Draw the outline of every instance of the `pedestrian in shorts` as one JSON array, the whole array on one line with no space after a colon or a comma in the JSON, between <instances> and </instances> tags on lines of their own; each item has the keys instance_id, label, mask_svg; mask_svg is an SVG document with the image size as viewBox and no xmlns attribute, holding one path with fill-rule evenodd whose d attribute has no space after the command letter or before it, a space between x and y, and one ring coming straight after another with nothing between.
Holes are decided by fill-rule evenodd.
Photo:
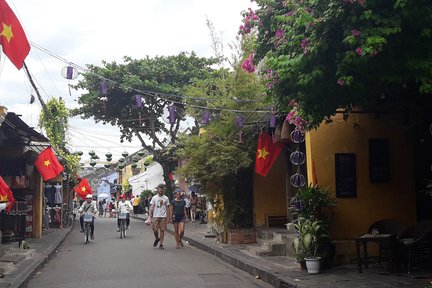
<instances>
[{"instance_id":1,"label":"pedestrian in shorts","mask_svg":"<svg viewBox=\"0 0 432 288\"><path fill-rule=\"evenodd\" d=\"M167 222L171 222L172 217L171 217L169 208L170 204L168 197L164 195L164 185L160 184L157 188L157 195L153 196L150 202L150 210L149 215L152 219L152 228L154 233L155 239L153 245L154 248L159 244L159 249L164 250L163 242L164 238L164 232L167 226Z\"/></svg>"}]
</instances>

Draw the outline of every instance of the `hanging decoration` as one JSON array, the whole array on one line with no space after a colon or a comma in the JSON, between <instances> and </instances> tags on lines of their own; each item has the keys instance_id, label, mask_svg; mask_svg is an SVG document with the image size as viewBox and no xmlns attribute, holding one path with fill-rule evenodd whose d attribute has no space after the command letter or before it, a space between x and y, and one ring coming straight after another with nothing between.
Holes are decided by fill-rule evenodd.
<instances>
[{"instance_id":1,"label":"hanging decoration","mask_svg":"<svg viewBox=\"0 0 432 288\"><path fill-rule=\"evenodd\" d=\"M112 158L112 153L108 152L105 154L106 158Z\"/></svg>"},{"instance_id":2,"label":"hanging decoration","mask_svg":"<svg viewBox=\"0 0 432 288\"><path fill-rule=\"evenodd\" d=\"M168 106L169 117L168 118L170 124L173 125L175 124L176 118L176 108L174 104L170 104L172 105Z\"/></svg>"},{"instance_id":3,"label":"hanging decoration","mask_svg":"<svg viewBox=\"0 0 432 288\"><path fill-rule=\"evenodd\" d=\"M35 100L35 96L32 94L30 95L30 99L29 103L32 104L33 104Z\"/></svg>"},{"instance_id":4,"label":"hanging decoration","mask_svg":"<svg viewBox=\"0 0 432 288\"><path fill-rule=\"evenodd\" d=\"M119 160L118 158L118 162L122 163L126 161L125 160L124 158L120 158Z\"/></svg>"},{"instance_id":5,"label":"hanging decoration","mask_svg":"<svg viewBox=\"0 0 432 288\"><path fill-rule=\"evenodd\" d=\"M124 157L127 157L129 154L127 151L124 151L124 153L123 151L121 155Z\"/></svg>"},{"instance_id":6,"label":"hanging decoration","mask_svg":"<svg viewBox=\"0 0 432 288\"><path fill-rule=\"evenodd\" d=\"M239 135L239 143L242 144L243 144L244 140L243 137L243 133L242 129L244 125L244 121L245 121L243 116L239 114L236 118L236 126L239 130L240 128Z\"/></svg>"},{"instance_id":7,"label":"hanging decoration","mask_svg":"<svg viewBox=\"0 0 432 288\"><path fill-rule=\"evenodd\" d=\"M137 163L132 163L131 166L132 170L133 169L137 168Z\"/></svg>"},{"instance_id":8,"label":"hanging decoration","mask_svg":"<svg viewBox=\"0 0 432 288\"><path fill-rule=\"evenodd\" d=\"M87 153L91 156L95 155L95 152L92 150L91 150Z\"/></svg>"},{"instance_id":9,"label":"hanging decoration","mask_svg":"<svg viewBox=\"0 0 432 288\"><path fill-rule=\"evenodd\" d=\"M206 111L203 113L202 124L207 125L209 124L210 114L208 111Z\"/></svg>"},{"instance_id":10,"label":"hanging decoration","mask_svg":"<svg viewBox=\"0 0 432 288\"><path fill-rule=\"evenodd\" d=\"M132 161L136 163L137 162L140 160L138 157L134 157L133 156Z\"/></svg>"},{"instance_id":11,"label":"hanging decoration","mask_svg":"<svg viewBox=\"0 0 432 288\"><path fill-rule=\"evenodd\" d=\"M107 95L108 91L108 84L105 80L101 80L99 84L99 90L101 95Z\"/></svg>"},{"instance_id":12,"label":"hanging decoration","mask_svg":"<svg viewBox=\"0 0 432 288\"><path fill-rule=\"evenodd\" d=\"M111 162L112 160L112 158L106 158L106 161Z\"/></svg>"},{"instance_id":13,"label":"hanging decoration","mask_svg":"<svg viewBox=\"0 0 432 288\"><path fill-rule=\"evenodd\" d=\"M139 150L137 154L141 157L145 155L145 151L141 150L140 151Z\"/></svg>"},{"instance_id":14,"label":"hanging decoration","mask_svg":"<svg viewBox=\"0 0 432 288\"><path fill-rule=\"evenodd\" d=\"M135 98L135 104L137 108L139 108L138 114L139 120L139 124L142 125L142 123L141 108L143 107L142 100L142 96L140 95L136 95L134 96Z\"/></svg>"},{"instance_id":15,"label":"hanging decoration","mask_svg":"<svg viewBox=\"0 0 432 288\"><path fill-rule=\"evenodd\" d=\"M108 169L109 167L110 169L111 165L110 163L106 163L105 165L104 163L104 167Z\"/></svg>"},{"instance_id":16,"label":"hanging decoration","mask_svg":"<svg viewBox=\"0 0 432 288\"><path fill-rule=\"evenodd\" d=\"M91 160L89 164L93 167L97 164L95 160Z\"/></svg>"},{"instance_id":17,"label":"hanging decoration","mask_svg":"<svg viewBox=\"0 0 432 288\"><path fill-rule=\"evenodd\" d=\"M66 66L62 68L61 75L65 78L69 80L77 79L78 73L77 69L71 66Z\"/></svg>"}]
</instances>

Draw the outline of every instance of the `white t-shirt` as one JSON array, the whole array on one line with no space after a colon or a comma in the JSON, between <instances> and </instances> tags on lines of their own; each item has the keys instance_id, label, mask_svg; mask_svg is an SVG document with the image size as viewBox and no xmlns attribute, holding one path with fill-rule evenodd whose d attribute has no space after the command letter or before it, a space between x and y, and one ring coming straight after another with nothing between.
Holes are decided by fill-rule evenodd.
<instances>
[{"instance_id":1,"label":"white t-shirt","mask_svg":"<svg viewBox=\"0 0 432 288\"><path fill-rule=\"evenodd\" d=\"M166 218L167 216L167 209L170 204L169 202L169 198L168 197L164 195L160 196L158 195L154 195L156 196L153 196L150 202L150 204L154 206L153 215L153 217Z\"/></svg>"},{"instance_id":2,"label":"white t-shirt","mask_svg":"<svg viewBox=\"0 0 432 288\"><path fill-rule=\"evenodd\" d=\"M121 212L119 213L129 213L130 210L133 210L133 206L131 204L129 200L124 201L126 202L119 201L117 206L119 211Z\"/></svg>"},{"instance_id":3,"label":"white t-shirt","mask_svg":"<svg viewBox=\"0 0 432 288\"><path fill-rule=\"evenodd\" d=\"M0 211L7 209L6 208L6 203L0 203Z\"/></svg>"}]
</instances>

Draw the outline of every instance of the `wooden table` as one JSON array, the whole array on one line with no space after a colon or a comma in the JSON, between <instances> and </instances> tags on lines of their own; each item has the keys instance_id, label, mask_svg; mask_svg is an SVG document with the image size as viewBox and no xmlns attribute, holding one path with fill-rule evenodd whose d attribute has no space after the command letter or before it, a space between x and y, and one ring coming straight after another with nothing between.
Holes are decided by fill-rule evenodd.
<instances>
[{"instance_id":1,"label":"wooden table","mask_svg":"<svg viewBox=\"0 0 432 288\"><path fill-rule=\"evenodd\" d=\"M365 234L355 239L356 248L358 264L358 272L362 274L362 269L363 261L366 268L368 268L368 261L367 242L374 242L384 246L389 247L389 260L391 264L391 270L394 271L394 258L396 249L396 236L393 234ZM361 255L361 246L363 246L363 258Z\"/></svg>"}]
</instances>

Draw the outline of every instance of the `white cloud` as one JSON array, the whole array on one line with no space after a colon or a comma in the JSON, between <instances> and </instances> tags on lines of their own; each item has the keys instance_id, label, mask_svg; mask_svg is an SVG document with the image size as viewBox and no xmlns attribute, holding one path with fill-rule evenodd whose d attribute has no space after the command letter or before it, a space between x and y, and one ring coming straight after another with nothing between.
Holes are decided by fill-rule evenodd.
<instances>
[{"instance_id":1,"label":"white cloud","mask_svg":"<svg viewBox=\"0 0 432 288\"><path fill-rule=\"evenodd\" d=\"M148 56L153 57L157 55L175 55L182 51L195 51L199 56L212 57L211 41L206 23L206 17L213 23L217 32L222 32L225 45L234 40L241 21L240 13L253 5L250 0L125 0L121 1L105 0L79 0L69 1L47 0L14 0L8 2L20 20L30 41L48 51L42 51L33 45L26 62L38 86L42 96L46 102L52 97L63 97L68 107L76 107L76 100L79 96L79 92L73 90L69 96L68 83L76 84L76 80L66 80L61 75L61 71L67 64L53 56L58 56L83 67L87 64L101 65L102 60L121 62L125 55L138 59ZM31 126L36 127L40 109L37 99L34 104L28 105L31 93L36 96L22 68L19 72L2 53L0 64L0 105L5 105L10 111L23 115L22 119ZM71 124L75 131L71 131L71 150L93 150L104 155L108 150L116 156L125 150L132 152L140 149L140 142L120 144L118 128L96 124L90 120L72 119ZM93 141L86 139L86 133L94 134ZM105 137L95 137L99 133ZM229 51L224 52L229 55Z\"/></svg>"}]
</instances>

